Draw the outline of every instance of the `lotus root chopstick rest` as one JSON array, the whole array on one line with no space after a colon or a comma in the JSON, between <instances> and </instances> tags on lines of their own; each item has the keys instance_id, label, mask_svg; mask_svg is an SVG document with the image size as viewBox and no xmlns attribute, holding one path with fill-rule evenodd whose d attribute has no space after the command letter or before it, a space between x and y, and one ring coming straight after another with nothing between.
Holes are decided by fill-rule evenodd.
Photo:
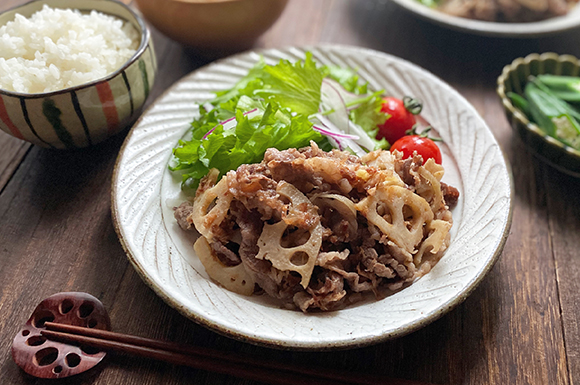
<instances>
[{"instance_id":1,"label":"lotus root chopstick rest","mask_svg":"<svg viewBox=\"0 0 580 385\"><path fill-rule=\"evenodd\" d=\"M109 317L102 303L96 298L86 293L78 292L64 292L52 295L41 302L23 327L14 338L12 348L12 355L15 362L27 373L35 377L53 379L67 377L84 372L94 367L105 357L106 353L90 347L76 346L49 340L40 334L45 328L45 322L52 322L91 328L110 330L111 326Z\"/></svg>"}]
</instances>

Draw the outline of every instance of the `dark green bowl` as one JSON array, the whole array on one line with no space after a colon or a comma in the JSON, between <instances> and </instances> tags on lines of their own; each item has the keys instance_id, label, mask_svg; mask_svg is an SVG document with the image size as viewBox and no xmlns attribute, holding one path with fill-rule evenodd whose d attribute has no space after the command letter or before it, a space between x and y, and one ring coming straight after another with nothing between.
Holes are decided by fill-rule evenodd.
<instances>
[{"instance_id":1,"label":"dark green bowl","mask_svg":"<svg viewBox=\"0 0 580 385\"><path fill-rule=\"evenodd\" d=\"M531 54L523 58L518 58L504 68L497 81L497 92L502 102L508 121L521 138L540 158L559 170L576 177L580 177L580 151L568 146L548 135L526 117L524 113L514 106L506 94L512 92L522 95L527 80L530 75L548 74L574 76L580 76L580 60L570 55L560 55L553 53L546 53L542 54Z\"/></svg>"}]
</instances>

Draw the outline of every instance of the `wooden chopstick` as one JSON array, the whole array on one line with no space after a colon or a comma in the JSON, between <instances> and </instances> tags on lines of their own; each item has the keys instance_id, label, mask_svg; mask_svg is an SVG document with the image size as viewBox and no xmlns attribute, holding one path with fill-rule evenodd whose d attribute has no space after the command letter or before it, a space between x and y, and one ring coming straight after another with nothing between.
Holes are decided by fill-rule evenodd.
<instances>
[{"instance_id":1,"label":"wooden chopstick","mask_svg":"<svg viewBox=\"0 0 580 385\"><path fill-rule=\"evenodd\" d=\"M45 322L46 329L41 332L47 339L84 346L88 346L104 350L126 353L176 364L230 375L238 377L280 385L340 385L344 384L363 385L387 384L392 385L431 385L426 383L399 379L393 379L369 375L308 368L242 356L222 351L145 338L102 330L55 323Z\"/></svg>"}]
</instances>

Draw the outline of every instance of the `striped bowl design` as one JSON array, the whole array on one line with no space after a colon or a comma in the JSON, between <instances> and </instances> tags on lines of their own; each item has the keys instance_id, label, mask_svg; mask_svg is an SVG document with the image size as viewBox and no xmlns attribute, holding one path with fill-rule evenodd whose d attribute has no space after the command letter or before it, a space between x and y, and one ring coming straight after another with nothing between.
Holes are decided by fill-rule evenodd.
<instances>
[{"instance_id":1,"label":"striped bowl design","mask_svg":"<svg viewBox=\"0 0 580 385\"><path fill-rule=\"evenodd\" d=\"M560 55L553 53L539 54L535 53L522 58L517 58L509 65L505 66L497 81L497 92L501 100L508 120L523 142L530 147L539 158L563 172L573 176L580 177L580 151L570 147L548 135L534 123L529 121L525 114L514 106L506 94L512 92L522 95L527 80L530 75L550 74L573 76L580 76L580 62L576 57L569 55Z\"/></svg>"},{"instance_id":2,"label":"striped bowl design","mask_svg":"<svg viewBox=\"0 0 580 385\"><path fill-rule=\"evenodd\" d=\"M15 137L43 147L59 149L74 149L94 145L120 132L138 116L154 82L157 67L155 54L149 30L140 16L123 3L110 0L37 0L10 10L0 15L0 26L12 20L17 12L28 18L45 4L53 8L72 8L87 12L93 10L112 15L130 22L141 33L141 42L135 54L122 67L105 77L82 85L52 92L29 94L8 91L0 89L0 129Z\"/></svg>"}]
</instances>

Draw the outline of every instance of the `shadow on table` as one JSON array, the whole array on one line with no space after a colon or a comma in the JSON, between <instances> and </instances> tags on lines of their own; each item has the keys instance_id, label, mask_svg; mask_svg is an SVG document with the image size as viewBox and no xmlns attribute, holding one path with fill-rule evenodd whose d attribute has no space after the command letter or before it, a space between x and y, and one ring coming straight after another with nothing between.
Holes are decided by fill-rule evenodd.
<instances>
[{"instance_id":1,"label":"shadow on table","mask_svg":"<svg viewBox=\"0 0 580 385\"><path fill-rule=\"evenodd\" d=\"M580 178L566 173L550 165L541 158L514 133L507 153L512 166L515 184L515 195L519 202L536 211L537 215L545 217L560 229L554 233L562 236L567 232L572 238L576 239L577 229L580 224L577 220L580 216Z\"/></svg>"}]
</instances>

